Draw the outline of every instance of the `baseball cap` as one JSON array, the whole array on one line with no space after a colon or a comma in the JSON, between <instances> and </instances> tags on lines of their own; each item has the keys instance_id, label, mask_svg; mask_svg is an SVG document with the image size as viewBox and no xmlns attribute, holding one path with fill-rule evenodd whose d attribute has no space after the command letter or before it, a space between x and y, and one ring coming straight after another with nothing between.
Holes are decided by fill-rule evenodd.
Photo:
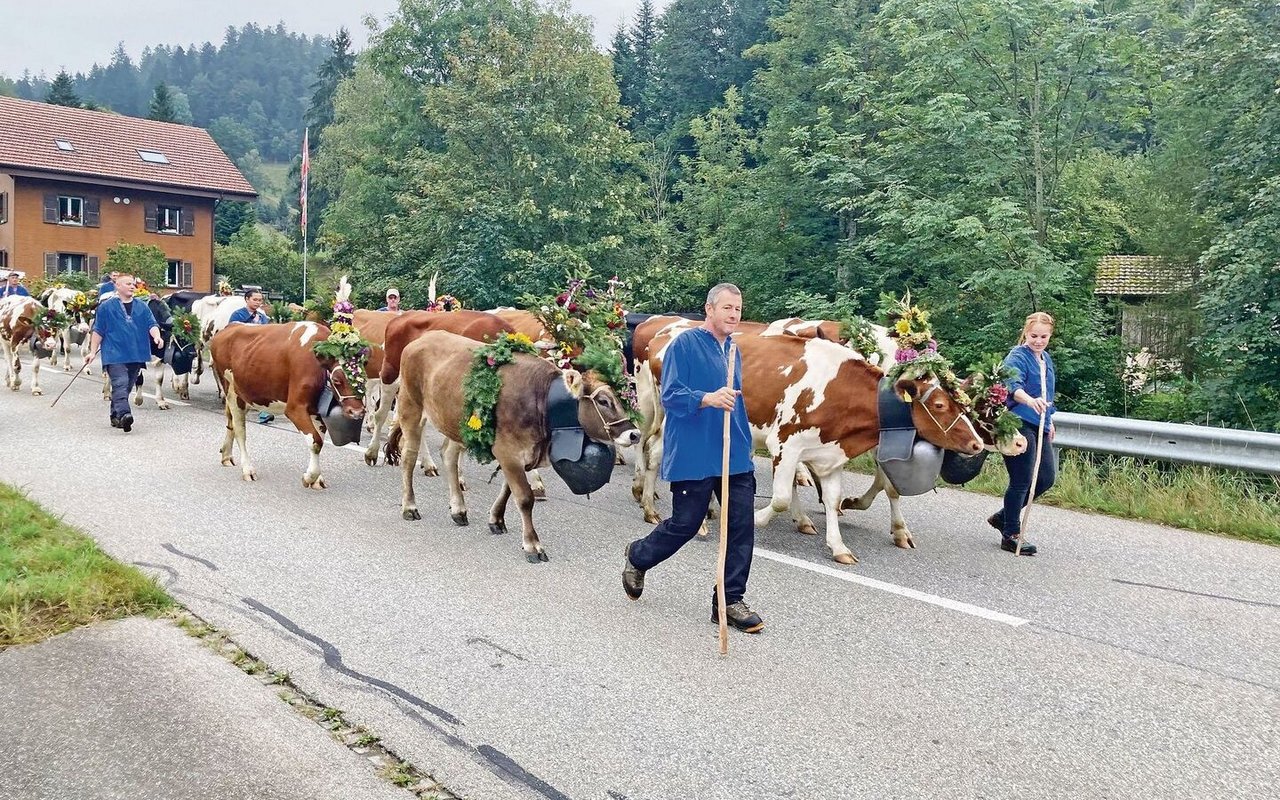
<instances>
[{"instance_id":1,"label":"baseball cap","mask_svg":"<svg viewBox=\"0 0 1280 800\"><path fill-rule=\"evenodd\" d=\"M392 296L399 297L400 295L397 289L393 288L388 289L386 293L387 298Z\"/></svg>"}]
</instances>

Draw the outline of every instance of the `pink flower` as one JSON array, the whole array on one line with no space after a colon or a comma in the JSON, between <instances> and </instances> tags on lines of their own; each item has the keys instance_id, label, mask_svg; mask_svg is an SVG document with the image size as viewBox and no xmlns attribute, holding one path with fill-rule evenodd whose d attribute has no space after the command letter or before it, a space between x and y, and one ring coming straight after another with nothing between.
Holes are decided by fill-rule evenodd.
<instances>
[{"instance_id":1,"label":"pink flower","mask_svg":"<svg viewBox=\"0 0 1280 800\"><path fill-rule=\"evenodd\" d=\"M496 362L493 356L488 356L487 359L488 366L492 367L495 366Z\"/></svg>"},{"instance_id":2,"label":"pink flower","mask_svg":"<svg viewBox=\"0 0 1280 800\"><path fill-rule=\"evenodd\" d=\"M904 363L915 360L919 355L918 351L912 348L903 348L905 349L900 349L895 352L895 361L898 363Z\"/></svg>"}]
</instances>

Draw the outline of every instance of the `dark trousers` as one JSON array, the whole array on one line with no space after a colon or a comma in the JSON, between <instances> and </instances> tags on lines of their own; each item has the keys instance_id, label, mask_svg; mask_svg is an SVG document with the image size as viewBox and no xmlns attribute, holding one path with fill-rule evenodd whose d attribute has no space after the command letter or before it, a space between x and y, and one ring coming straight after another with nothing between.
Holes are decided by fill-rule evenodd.
<instances>
[{"instance_id":1,"label":"dark trousers","mask_svg":"<svg viewBox=\"0 0 1280 800\"><path fill-rule=\"evenodd\" d=\"M1020 430L1028 442L1028 449L1021 455L1014 457L1004 456L1004 462L1009 475L1009 485L1004 497L1003 509L996 516L1004 537L1016 537L1019 531L1022 511L1026 505L1031 486L1037 448L1036 443L1038 427L1025 423ZM1041 445L1043 449L1035 493L1037 498L1054 485L1057 474L1057 465L1054 451L1049 440L1049 432L1047 424Z\"/></svg>"},{"instance_id":2,"label":"dark trousers","mask_svg":"<svg viewBox=\"0 0 1280 800\"><path fill-rule=\"evenodd\" d=\"M105 369L109 378L111 387L111 394L110 415L114 418L118 418L130 413L129 394L135 385L143 365L138 363L105 364Z\"/></svg>"},{"instance_id":3,"label":"dark trousers","mask_svg":"<svg viewBox=\"0 0 1280 800\"><path fill-rule=\"evenodd\" d=\"M703 479L672 482L673 512L671 517L658 524L647 536L632 543L630 550L630 561L637 569L648 570L671 557L686 543L695 536L705 519L713 493L721 502L721 513L728 514L728 545L726 559L725 588L727 605L737 602L745 595L754 544L754 504L756 484L754 472L743 472L729 477L729 507L725 508L720 494L722 478L718 476Z\"/></svg>"}]
</instances>

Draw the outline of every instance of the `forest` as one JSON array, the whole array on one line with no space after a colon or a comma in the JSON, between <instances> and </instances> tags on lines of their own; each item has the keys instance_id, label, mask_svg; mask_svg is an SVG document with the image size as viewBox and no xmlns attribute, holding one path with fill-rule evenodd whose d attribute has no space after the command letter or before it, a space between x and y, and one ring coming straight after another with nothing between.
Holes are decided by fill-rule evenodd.
<instances>
[{"instance_id":1,"label":"forest","mask_svg":"<svg viewBox=\"0 0 1280 800\"><path fill-rule=\"evenodd\" d=\"M742 285L750 317L871 315L881 292L906 292L930 311L946 354L962 367L1006 351L1032 309L1053 313L1062 409L1276 430L1280 420L1280 151L1280 10L1262 0L884 0L673 0L662 10L643 0L603 53L593 44L590 20L536 0L403 0L399 11L358 55L332 40L308 40L282 31L230 30L221 48L156 48L136 68L139 104L164 63L198 125L234 120L263 157L288 158L300 145L299 120L311 121L310 241L317 263L350 272L371 301L394 281L410 305L423 306L430 275L440 272L442 289L481 309L564 284L566 274L618 275L627 282L639 311L698 308L707 286L725 279ZM1118 329L1123 305L1141 302L1176 331L1142 380L1158 391L1140 391ZM1138 298L1096 294L1098 261L1108 255L1150 256L1169 279L1156 295ZM298 256L258 227L226 235L218 267L281 272L274 260ZM272 83L215 58L269 41L297 50ZM94 96L110 67L76 78L78 92ZM218 88L215 99L195 87L201 73ZM262 94L229 93L242 77ZM18 93L40 91L28 78Z\"/></svg>"}]
</instances>

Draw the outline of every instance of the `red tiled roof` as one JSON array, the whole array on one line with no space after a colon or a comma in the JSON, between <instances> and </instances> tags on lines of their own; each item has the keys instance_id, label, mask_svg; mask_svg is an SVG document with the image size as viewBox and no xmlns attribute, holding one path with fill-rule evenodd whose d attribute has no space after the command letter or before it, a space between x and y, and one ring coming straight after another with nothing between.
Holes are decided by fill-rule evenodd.
<instances>
[{"instance_id":1,"label":"red tiled roof","mask_svg":"<svg viewBox=\"0 0 1280 800\"><path fill-rule=\"evenodd\" d=\"M1101 257L1096 270L1094 293L1100 295L1121 295L1148 296L1169 294L1191 288L1192 274L1189 269L1168 263L1156 256L1109 255Z\"/></svg>"},{"instance_id":2,"label":"red tiled roof","mask_svg":"<svg viewBox=\"0 0 1280 800\"><path fill-rule=\"evenodd\" d=\"M0 96L0 169L11 168L197 190L246 197L256 197L256 191L204 129ZM160 152L169 160L168 164L147 163L138 155L139 149ZM60 150L54 140L70 141L74 151Z\"/></svg>"}]
</instances>

